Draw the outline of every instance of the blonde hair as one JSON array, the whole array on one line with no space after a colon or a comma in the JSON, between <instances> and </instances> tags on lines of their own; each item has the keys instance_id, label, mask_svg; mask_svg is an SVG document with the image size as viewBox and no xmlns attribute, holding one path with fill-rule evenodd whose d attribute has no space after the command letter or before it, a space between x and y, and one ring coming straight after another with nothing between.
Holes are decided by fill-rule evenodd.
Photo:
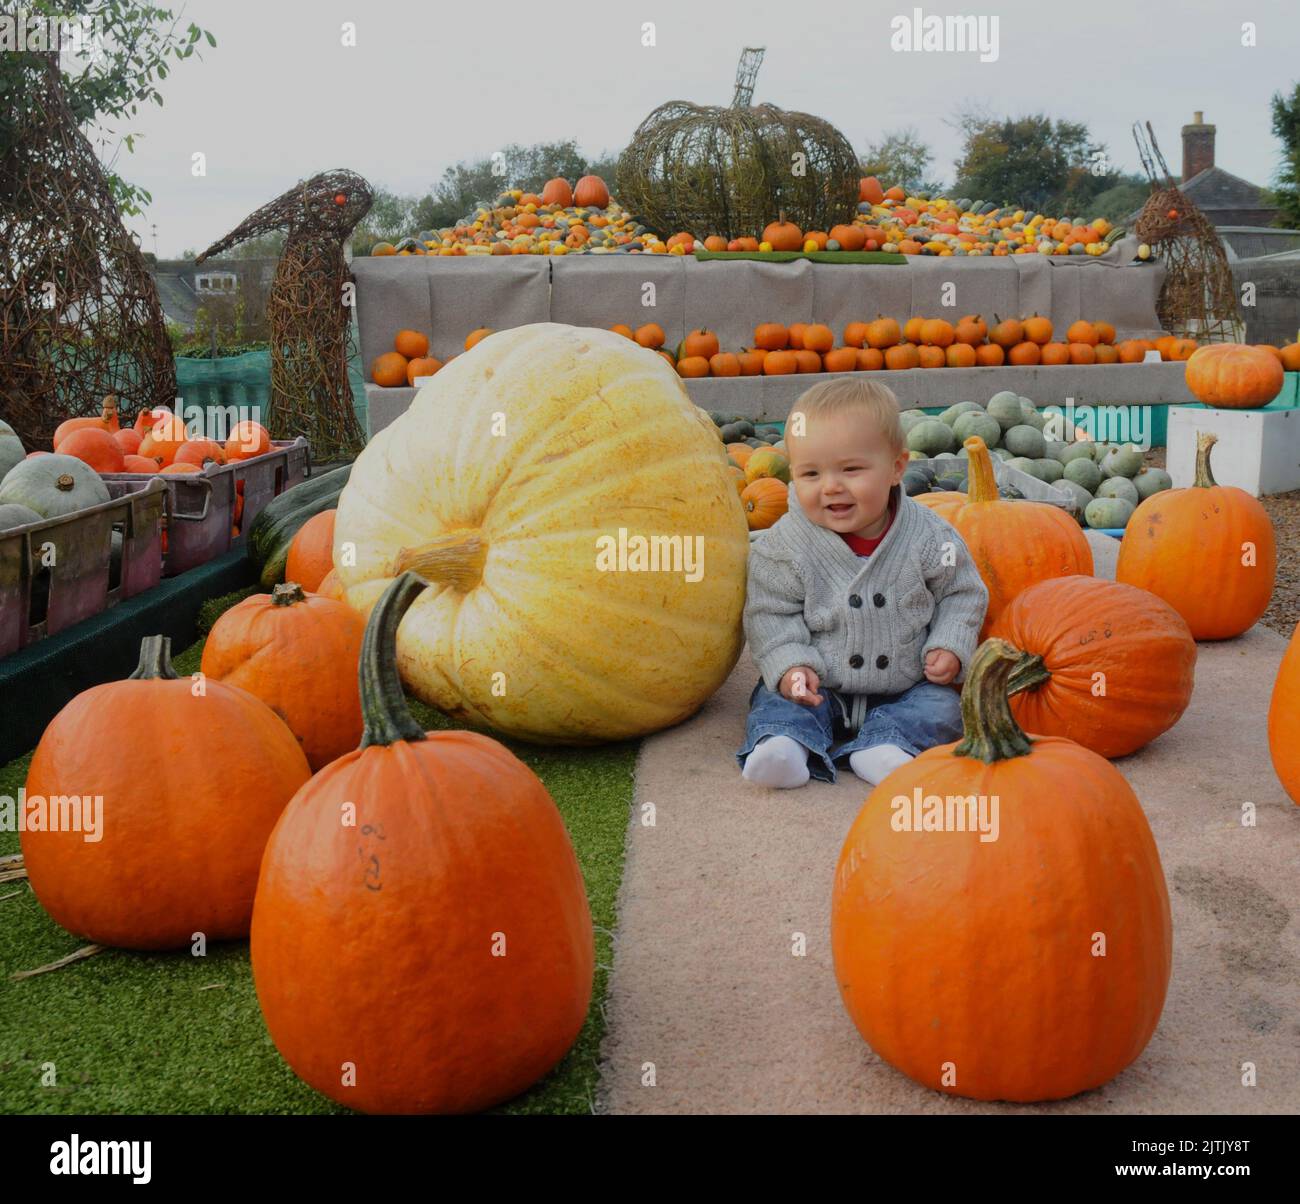
<instances>
[{"instance_id":1,"label":"blonde hair","mask_svg":"<svg viewBox=\"0 0 1300 1204\"><path fill-rule=\"evenodd\" d=\"M786 446L790 447L790 439L806 432L810 424L820 417L836 414L851 413L873 423L895 452L901 452L905 445L897 398L890 388L876 381L846 375L821 382L808 389L796 402L786 422L785 432ZM801 428L798 420L802 416Z\"/></svg>"}]
</instances>

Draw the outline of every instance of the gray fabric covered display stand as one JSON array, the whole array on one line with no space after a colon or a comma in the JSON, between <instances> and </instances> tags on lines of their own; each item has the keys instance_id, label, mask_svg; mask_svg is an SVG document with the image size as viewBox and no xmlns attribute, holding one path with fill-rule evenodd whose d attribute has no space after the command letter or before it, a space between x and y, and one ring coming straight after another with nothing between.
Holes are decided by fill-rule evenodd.
<instances>
[{"instance_id":1,"label":"gray fabric covered display stand","mask_svg":"<svg viewBox=\"0 0 1300 1204\"><path fill-rule=\"evenodd\" d=\"M397 330L414 329L431 336L431 353L443 360L462 351L465 335L482 324L498 330L545 320L600 327L658 322L671 349L694 327L713 329L726 350L748 346L760 321L825 322L840 336L847 322L886 316L982 314L985 318L1048 314L1060 335L1079 317L1112 321L1120 338L1152 336L1159 331L1155 305L1164 272L1160 265L1131 265L1136 243L1124 239L1108 256L912 257L903 265L698 261L691 257L641 255L368 257L354 260L362 359L366 372L376 356L390 350ZM881 374L905 406L948 405L960 400L983 401L1000 389L1011 389L1041 404L1179 402L1192 401L1182 382L1182 364L1088 367L948 369ZM689 381L687 388L700 405L779 420L810 381L805 377ZM372 436L409 407L415 390L367 385Z\"/></svg>"}]
</instances>

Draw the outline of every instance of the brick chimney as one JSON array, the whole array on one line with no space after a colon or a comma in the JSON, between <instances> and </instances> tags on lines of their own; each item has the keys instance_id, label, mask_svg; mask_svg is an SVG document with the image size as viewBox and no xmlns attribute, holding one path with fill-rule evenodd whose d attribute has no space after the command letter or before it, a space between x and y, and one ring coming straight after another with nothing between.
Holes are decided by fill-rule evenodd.
<instances>
[{"instance_id":1,"label":"brick chimney","mask_svg":"<svg viewBox=\"0 0 1300 1204\"><path fill-rule=\"evenodd\" d=\"M1195 111L1193 123L1182 126L1183 161L1182 166L1182 183L1186 182L1204 170L1215 165L1215 125L1204 123L1202 111Z\"/></svg>"}]
</instances>

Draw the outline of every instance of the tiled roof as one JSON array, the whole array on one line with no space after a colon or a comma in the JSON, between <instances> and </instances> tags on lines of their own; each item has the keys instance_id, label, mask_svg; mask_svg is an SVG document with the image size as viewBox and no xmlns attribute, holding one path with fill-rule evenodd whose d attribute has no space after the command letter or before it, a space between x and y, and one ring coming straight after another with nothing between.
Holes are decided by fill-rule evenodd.
<instances>
[{"instance_id":1,"label":"tiled roof","mask_svg":"<svg viewBox=\"0 0 1300 1204\"><path fill-rule=\"evenodd\" d=\"M1179 186L1181 191L1207 214L1216 209L1252 209L1267 208L1261 188L1214 165L1206 169Z\"/></svg>"}]
</instances>

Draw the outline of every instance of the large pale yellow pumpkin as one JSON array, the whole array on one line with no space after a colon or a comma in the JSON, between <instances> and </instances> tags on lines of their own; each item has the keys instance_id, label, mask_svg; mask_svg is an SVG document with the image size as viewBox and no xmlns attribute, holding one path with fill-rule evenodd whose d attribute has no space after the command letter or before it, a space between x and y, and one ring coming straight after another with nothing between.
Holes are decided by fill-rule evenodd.
<instances>
[{"instance_id":1,"label":"large pale yellow pumpkin","mask_svg":"<svg viewBox=\"0 0 1300 1204\"><path fill-rule=\"evenodd\" d=\"M376 436L359 457L340 499L335 528L335 565L350 605L367 612L397 573L412 568L433 583L411 606L398 631L399 668L408 690L450 715L529 740L583 744L634 737L677 723L694 713L725 679L739 656L748 540L746 519L712 421L690 401L679 378L662 357L611 331L539 323L493 334L443 368L417 395L408 412ZM642 540L657 540L655 560L637 560Z\"/></svg>"}]
</instances>

